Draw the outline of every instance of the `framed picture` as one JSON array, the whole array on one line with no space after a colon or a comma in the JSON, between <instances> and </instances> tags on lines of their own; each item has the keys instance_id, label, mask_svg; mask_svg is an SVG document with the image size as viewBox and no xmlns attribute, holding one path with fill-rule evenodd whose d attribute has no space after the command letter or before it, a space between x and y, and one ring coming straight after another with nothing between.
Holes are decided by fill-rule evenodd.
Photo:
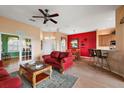
<instances>
[{"instance_id":1,"label":"framed picture","mask_svg":"<svg viewBox=\"0 0 124 93\"><path fill-rule=\"evenodd\" d=\"M72 39L71 42L71 48L78 48L78 41L80 40L76 39Z\"/></svg>"}]
</instances>

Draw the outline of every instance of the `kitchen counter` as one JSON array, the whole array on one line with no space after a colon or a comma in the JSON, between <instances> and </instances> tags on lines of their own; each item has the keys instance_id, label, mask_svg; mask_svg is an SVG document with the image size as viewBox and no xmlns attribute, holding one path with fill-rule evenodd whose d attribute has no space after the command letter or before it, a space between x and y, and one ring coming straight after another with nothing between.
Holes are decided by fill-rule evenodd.
<instances>
[{"instance_id":1,"label":"kitchen counter","mask_svg":"<svg viewBox=\"0 0 124 93\"><path fill-rule=\"evenodd\" d=\"M124 77L124 52L123 55L121 51L120 53L121 50L114 49L110 50L112 49L107 50L105 49L99 49L102 50L102 53L106 53L107 51L108 55L108 60L110 67L110 68L112 72L117 74L123 77Z\"/></svg>"},{"instance_id":2,"label":"kitchen counter","mask_svg":"<svg viewBox=\"0 0 124 93\"><path fill-rule=\"evenodd\" d=\"M118 50L109 50L108 53L109 54L108 57L108 61L110 65L111 71L115 73L121 75L119 76L124 76L124 66L123 68L124 64L124 54L123 54Z\"/></svg>"}]
</instances>

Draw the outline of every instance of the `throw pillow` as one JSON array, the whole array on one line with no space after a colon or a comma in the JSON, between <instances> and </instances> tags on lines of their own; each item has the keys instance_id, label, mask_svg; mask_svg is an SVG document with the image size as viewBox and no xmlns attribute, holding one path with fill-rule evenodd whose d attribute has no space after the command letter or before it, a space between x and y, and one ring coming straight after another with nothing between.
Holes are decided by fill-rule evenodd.
<instances>
[{"instance_id":1,"label":"throw pillow","mask_svg":"<svg viewBox=\"0 0 124 93\"><path fill-rule=\"evenodd\" d=\"M51 53L51 57L55 58L59 58L59 56L60 52L58 51L54 51Z\"/></svg>"},{"instance_id":2,"label":"throw pillow","mask_svg":"<svg viewBox=\"0 0 124 93\"><path fill-rule=\"evenodd\" d=\"M67 52L61 52L59 56L60 59L67 57L69 53Z\"/></svg>"}]
</instances>

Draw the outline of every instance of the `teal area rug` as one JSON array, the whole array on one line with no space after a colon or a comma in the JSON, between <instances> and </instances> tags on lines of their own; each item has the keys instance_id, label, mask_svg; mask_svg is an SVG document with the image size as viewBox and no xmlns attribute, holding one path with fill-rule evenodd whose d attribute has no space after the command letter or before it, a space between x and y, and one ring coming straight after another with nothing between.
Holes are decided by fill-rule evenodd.
<instances>
[{"instance_id":1,"label":"teal area rug","mask_svg":"<svg viewBox=\"0 0 124 93\"><path fill-rule=\"evenodd\" d=\"M77 80L78 78L77 77L64 73L66 74L61 74L55 70L53 70L52 77L53 78L42 81L39 85L38 83L37 88L69 88L73 87L73 86ZM30 82L27 81L29 80L27 80L22 76L20 76L18 72L14 72L10 74L12 75L10 76L19 76L22 80L23 84L22 88L31 88L32 87Z\"/></svg>"}]
</instances>

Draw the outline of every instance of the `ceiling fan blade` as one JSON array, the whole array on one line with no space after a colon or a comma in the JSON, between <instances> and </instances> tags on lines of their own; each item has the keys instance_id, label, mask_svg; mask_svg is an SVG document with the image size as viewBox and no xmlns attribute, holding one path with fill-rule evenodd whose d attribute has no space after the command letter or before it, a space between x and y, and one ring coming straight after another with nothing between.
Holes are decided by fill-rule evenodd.
<instances>
[{"instance_id":1,"label":"ceiling fan blade","mask_svg":"<svg viewBox=\"0 0 124 93\"><path fill-rule=\"evenodd\" d=\"M41 9L39 9L40 12L45 16L46 16L45 12Z\"/></svg>"},{"instance_id":2,"label":"ceiling fan blade","mask_svg":"<svg viewBox=\"0 0 124 93\"><path fill-rule=\"evenodd\" d=\"M60 15L57 13L55 14L50 15L47 17L56 17Z\"/></svg>"},{"instance_id":3,"label":"ceiling fan blade","mask_svg":"<svg viewBox=\"0 0 124 93\"><path fill-rule=\"evenodd\" d=\"M43 24L47 24L45 23L49 20L44 20Z\"/></svg>"},{"instance_id":4,"label":"ceiling fan blade","mask_svg":"<svg viewBox=\"0 0 124 93\"><path fill-rule=\"evenodd\" d=\"M42 16L31 16L34 18L45 18Z\"/></svg>"},{"instance_id":5,"label":"ceiling fan blade","mask_svg":"<svg viewBox=\"0 0 124 93\"><path fill-rule=\"evenodd\" d=\"M57 21L56 21L52 19L49 20L51 21L56 24L57 24Z\"/></svg>"}]
</instances>

